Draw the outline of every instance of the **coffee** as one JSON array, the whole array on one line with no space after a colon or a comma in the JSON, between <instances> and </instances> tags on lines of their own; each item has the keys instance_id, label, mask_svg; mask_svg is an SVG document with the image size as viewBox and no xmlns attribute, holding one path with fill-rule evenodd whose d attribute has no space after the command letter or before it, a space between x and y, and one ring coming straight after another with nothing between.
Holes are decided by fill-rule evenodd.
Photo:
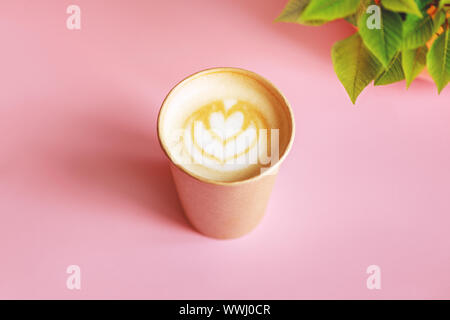
<instances>
[{"instance_id":1,"label":"coffee","mask_svg":"<svg viewBox=\"0 0 450 320\"><path fill-rule=\"evenodd\" d=\"M237 69L219 69L212 72L199 73L185 80L172 91L165 100L159 121L160 138L166 152L175 164L197 178L222 182L232 182L244 180L257 176L275 164L284 153L289 143L293 130L289 111L285 106L282 96L268 83L248 72L244 72Z\"/></svg>"}]
</instances>

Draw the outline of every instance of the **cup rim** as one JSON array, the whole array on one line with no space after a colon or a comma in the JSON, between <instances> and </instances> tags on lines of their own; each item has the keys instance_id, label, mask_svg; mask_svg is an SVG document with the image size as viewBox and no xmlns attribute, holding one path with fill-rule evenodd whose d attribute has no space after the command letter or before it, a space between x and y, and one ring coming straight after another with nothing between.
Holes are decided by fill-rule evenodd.
<instances>
[{"instance_id":1,"label":"cup rim","mask_svg":"<svg viewBox=\"0 0 450 320\"><path fill-rule=\"evenodd\" d=\"M198 181L214 185L229 186L245 184L262 179L264 176L276 174L276 171L280 165L284 160L290 151L292 147L295 135L295 124L293 111L287 99L275 85L267 79L256 73L242 68L232 67L215 67L201 70L192 74L191 74L180 81L168 92L161 105L157 119L157 133L159 143L163 151L171 163L183 172ZM162 136L162 120L165 114L166 107L166 102L171 95L189 81L195 78L208 74L218 72L232 72L247 75L257 81L265 87L269 86L271 90L276 92L281 98L284 106L288 113L291 124L291 133L289 141L282 155L276 163L263 172L249 178L235 181L219 181L212 179L206 178L189 171L173 159L168 148L164 142Z\"/></svg>"}]
</instances>

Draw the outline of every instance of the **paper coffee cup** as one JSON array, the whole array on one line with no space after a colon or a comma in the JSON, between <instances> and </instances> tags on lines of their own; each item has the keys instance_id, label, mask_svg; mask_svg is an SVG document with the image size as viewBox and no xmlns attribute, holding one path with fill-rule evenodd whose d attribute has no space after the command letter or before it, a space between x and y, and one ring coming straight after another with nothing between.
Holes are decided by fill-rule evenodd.
<instances>
[{"instance_id":1,"label":"paper coffee cup","mask_svg":"<svg viewBox=\"0 0 450 320\"><path fill-rule=\"evenodd\" d=\"M294 139L295 125L292 110L287 100L275 86L264 78L252 72L236 68L215 68L198 72L184 79L171 90L162 104L158 118L158 137L162 148L169 160L171 170L181 204L188 219L194 228L206 236L223 239L235 238L245 235L255 228L263 218L272 189L280 166L290 151ZM191 98L197 94L202 94L201 90L196 87L196 83L208 83L208 77L215 74L232 74L250 82L256 83L261 90L266 90L266 93L275 104L277 114L283 118L282 142L282 148L275 163L271 163L270 166L249 177L231 181L225 181L204 176L192 171L175 157L167 140L171 130L168 126L168 117L175 117L179 114L179 110L169 110L177 103L177 108L183 111L182 101L185 96ZM227 83L227 87L234 87L232 83Z\"/></svg>"}]
</instances>

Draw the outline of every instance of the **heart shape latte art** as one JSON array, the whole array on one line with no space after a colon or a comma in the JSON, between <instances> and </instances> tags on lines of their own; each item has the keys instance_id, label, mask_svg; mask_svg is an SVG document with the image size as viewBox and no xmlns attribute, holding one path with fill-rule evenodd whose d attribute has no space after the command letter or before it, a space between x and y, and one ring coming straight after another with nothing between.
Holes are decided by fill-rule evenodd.
<instances>
[{"instance_id":1,"label":"heart shape latte art","mask_svg":"<svg viewBox=\"0 0 450 320\"><path fill-rule=\"evenodd\" d=\"M261 129L268 129L267 123L264 117L258 110L248 103L232 99L222 100L218 100L204 106L195 111L184 123L184 131L183 138L184 148L194 162L218 170L234 170L248 166L250 164L258 162L258 152L267 150L259 150L259 133Z\"/></svg>"}]
</instances>

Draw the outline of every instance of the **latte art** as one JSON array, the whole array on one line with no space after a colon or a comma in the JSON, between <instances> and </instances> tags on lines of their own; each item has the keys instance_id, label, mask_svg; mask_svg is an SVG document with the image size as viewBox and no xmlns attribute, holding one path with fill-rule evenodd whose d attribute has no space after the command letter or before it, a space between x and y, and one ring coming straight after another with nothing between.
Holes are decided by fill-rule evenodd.
<instances>
[{"instance_id":1,"label":"latte art","mask_svg":"<svg viewBox=\"0 0 450 320\"><path fill-rule=\"evenodd\" d=\"M183 142L184 151L188 153L193 162L217 170L229 171L241 169L251 164L257 164L259 161L259 155L267 152L267 135L261 134L267 132L268 126L267 122L263 115L254 107L250 104L245 102L233 99L226 100L217 100L200 108L191 115L184 123Z\"/></svg>"},{"instance_id":2,"label":"latte art","mask_svg":"<svg viewBox=\"0 0 450 320\"><path fill-rule=\"evenodd\" d=\"M161 139L165 149L173 162L194 176L211 180L229 182L244 180L258 175L278 162L279 157L283 155L290 140L292 130L289 111L282 97L265 80L254 77L247 72L235 69L227 71L206 72L201 75L192 77L183 82L170 93L164 103L164 112L160 115L159 126Z\"/></svg>"}]
</instances>

